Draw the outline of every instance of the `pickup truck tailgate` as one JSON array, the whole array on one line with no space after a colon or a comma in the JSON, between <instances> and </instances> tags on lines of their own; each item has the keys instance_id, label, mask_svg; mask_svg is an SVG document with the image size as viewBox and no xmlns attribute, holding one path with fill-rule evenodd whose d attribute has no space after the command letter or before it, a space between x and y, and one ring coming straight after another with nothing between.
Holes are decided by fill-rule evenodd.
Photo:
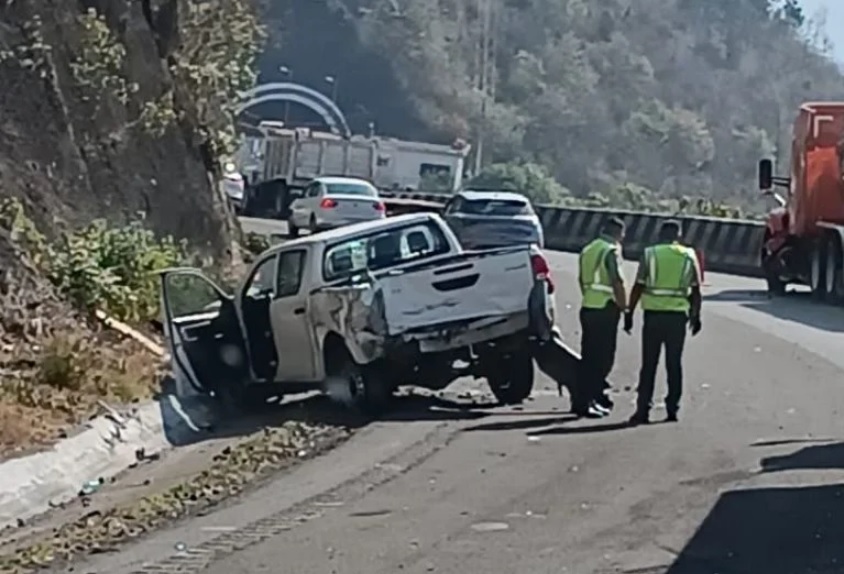
<instances>
[{"instance_id":1,"label":"pickup truck tailgate","mask_svg":"<svg viewBox=\"0 0 844 574\"><path fill-rule=\"evenodd\" d=\"M378 277L384 296L384 309L388 334L394 335L425 327L431 327L457 321L508 315L527 311L529 298L534 282L529 249L507 249L472 251L423 265L392 271Z\"/></svg>"}]
</instances>

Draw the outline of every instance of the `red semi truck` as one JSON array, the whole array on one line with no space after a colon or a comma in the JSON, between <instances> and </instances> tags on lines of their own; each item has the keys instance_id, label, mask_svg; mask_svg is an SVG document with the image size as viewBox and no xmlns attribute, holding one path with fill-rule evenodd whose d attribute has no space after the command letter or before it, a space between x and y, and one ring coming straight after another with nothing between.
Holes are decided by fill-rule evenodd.
<instances>
[{"instance_id":1,"label":"red semi truck","mask_svg":"<svg viewBox=\"0 0 844 574\"><path fill-rule=\"evenodd\" d=\"M768 213L761 259L761 263L771 294L783 294L787 284L809 284L814 298L844 303L844 173L841 168L844 157L844 102L811 102L802 104L793 128L790 176L774 176L772 160L764 159L759 162L759 187L762 192L775 198L780 205ZM776 192L775 187L787 188L786 198Z\"/></svg>"}]
</instances>

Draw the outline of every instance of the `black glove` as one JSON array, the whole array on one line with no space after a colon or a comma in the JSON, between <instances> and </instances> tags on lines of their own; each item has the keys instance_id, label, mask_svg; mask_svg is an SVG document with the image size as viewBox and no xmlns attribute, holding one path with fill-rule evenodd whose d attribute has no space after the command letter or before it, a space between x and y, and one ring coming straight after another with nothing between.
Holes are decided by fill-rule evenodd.
<instances>
[{"instance_id":1,"label":"black glove","mask_svg":"<svg viewBox=\"0 0 844 574\"><path fill-rule=\"evenodd\" d=\"M631 334L633 327L633 311L628 311L624 313L624 322L623 329L627 334Z\"/></svg>"},{"instance_id":2,"label":"black glove","mask_svg":"<svg viewBox=\"0 0 844 574\"><path fill-rule=\"evenodd\" d=\"M692 336L696 335L701 331L702 327L702 323L700 317L690 317L689 326Z\"/></svg>"}]
</instances>

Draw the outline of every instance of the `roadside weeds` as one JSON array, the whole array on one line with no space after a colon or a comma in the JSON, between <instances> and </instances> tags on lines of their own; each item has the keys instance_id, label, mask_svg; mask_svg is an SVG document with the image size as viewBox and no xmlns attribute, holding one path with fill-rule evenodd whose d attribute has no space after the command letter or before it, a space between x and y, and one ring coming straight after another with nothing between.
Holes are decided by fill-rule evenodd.
<instances>
[{"instance_id":1,"label":"roadside weeds","mask_svg":"<svg viewBox=\"0 0 844 574\"><path fill-rule=\"evenodd\" d=\"M234 447L227 447L213 457L211 467L161 492L106 510L92 511L49 532L11 545L16 548L0 556L0 574L29 574L44 568L67 563L85 556L113 551L121 544L138 539L152 531L182 518L204 513L224 501L240 494L247 488L280 471L334 448L351 437L353 431L350 427L329 425L317 422L289 421L273 428L266 428L257 435Z\"/></svg>"}]
</instances>

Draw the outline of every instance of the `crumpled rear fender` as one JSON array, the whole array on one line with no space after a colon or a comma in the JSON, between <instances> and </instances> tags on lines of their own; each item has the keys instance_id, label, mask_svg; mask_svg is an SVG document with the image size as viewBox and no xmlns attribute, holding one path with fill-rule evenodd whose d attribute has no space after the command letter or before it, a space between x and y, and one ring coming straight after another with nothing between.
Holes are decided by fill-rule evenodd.
<instances>
[{"instance_id":1,"label":"crumpled rear fender","mask_svg":"<svg viewBox=\"0 0 844 574\"><path fill-rule=\"evenodd\" d=\"M360 364L367 364L383 357L386 338L386 324L383 311L383 294L378 286L367 283L340 287L328 287L312 294L310 303L312 320L319 347L319 352L323 353L326 339L332 334L339 336L356 362Z\"/></svg>"}]
</instances>

